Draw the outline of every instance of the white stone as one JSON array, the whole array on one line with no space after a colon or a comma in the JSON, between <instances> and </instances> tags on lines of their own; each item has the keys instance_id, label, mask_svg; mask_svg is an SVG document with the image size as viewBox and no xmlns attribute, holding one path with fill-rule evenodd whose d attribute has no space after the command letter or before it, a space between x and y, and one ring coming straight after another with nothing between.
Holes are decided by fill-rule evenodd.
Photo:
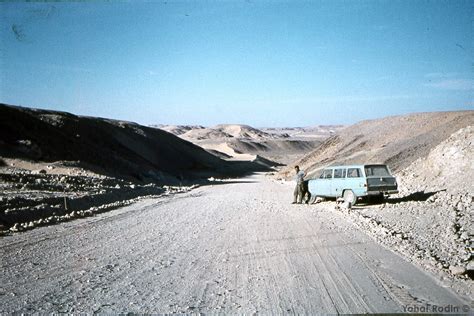
<instances>
[{"instance_id":1,"label":"white stone","mask_svg":"<svg viewBox=\"0 0 474 316\"><path fill-rule=\"evenodd\" d=\"M461 275L465 273L466 273L466 268L459 266L450 266L449 269L453 275Z\"/></svg>"},{"instance_id":2,"label":"white stone","mask_svg":"<svg viewBox=\"0 0 474 316\"><path fill-rule=\"evenodd\" d=\"M470 271L474 271L474 261L471 261L467 264L466 269L466 270Z\"/></svg>"}]
</instances>

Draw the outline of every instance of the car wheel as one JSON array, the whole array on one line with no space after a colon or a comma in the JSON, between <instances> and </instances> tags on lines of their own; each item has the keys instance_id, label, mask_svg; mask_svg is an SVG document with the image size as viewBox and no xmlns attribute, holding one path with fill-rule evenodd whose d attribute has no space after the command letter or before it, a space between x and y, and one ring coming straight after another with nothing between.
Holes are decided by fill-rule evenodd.
<instances>
[{"instance_id":1,"label":"car wheel","mask_svg":"<svg viewBox=\"0 0 474 316\"><path fill-rule=\"evenodd\" d=\"M343 194L343 198L345 202L348 202L352 204L350 205L355 205L356 201L357 201L357 197L352 190L345 190Z\"/></svg>"}]
</instances>

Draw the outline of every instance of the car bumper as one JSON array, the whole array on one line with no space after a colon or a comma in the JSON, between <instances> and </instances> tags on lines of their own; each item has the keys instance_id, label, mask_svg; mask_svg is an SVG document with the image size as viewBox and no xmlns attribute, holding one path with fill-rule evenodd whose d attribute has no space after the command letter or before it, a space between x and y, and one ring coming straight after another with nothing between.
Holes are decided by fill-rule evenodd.
<instances>
[{"instance_id":1,"label":"car bumper","mask_svg":"<svg viewBox=\"0 0 474 316\"><path fill-rule=\"evenodd\" d=\"M382 194L387 195L400 193L399 192L398 190L380 190L378 191L367 191L367 195L369 196L373 196Z\"/></svg>"}]
</instances>

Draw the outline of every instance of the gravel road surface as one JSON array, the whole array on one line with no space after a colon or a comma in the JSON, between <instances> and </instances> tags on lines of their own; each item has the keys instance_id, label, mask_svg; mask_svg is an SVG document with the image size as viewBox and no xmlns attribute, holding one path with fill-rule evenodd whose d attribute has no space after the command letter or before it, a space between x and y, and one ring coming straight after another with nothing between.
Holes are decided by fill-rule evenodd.
<instances>
[{"instance_id":1,"label":"gravel road surface","mask_svg":"<svg viewBox=\"0 0 474 316\"><path fill-rule=\"evenodd\" d=\"M239 180L220 182L185 193L145 200L129 206L96 216L36 229L0 238L1 263L0 290L0 312L60 312L223 313L370 313L403 312L415 308L430 308L427 312L434 311L433 306L459 308L458 312L467 312L470 304L443 286L432 277L394 253L381 246L344 219L344 215L325 205L290 205L293 187L270 179L263 174Z\"/></svg>"}]
</instances>

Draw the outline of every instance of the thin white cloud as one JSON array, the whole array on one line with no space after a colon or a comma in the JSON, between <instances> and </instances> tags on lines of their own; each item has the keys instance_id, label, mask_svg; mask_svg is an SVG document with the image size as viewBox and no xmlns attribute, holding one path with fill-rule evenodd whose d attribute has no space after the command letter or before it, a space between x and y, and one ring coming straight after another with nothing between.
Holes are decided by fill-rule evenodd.
<instances>
[{"instance_id":1,"label":"thin white cloud","mask_svg":"<svg viewBox=\"0 0 474 316\"><path fill-rule=\"evenodd\" d=\"M443 79L445 80L440 80L436 82L425 83L424 85L428 87L436 88L446 90L456 90L465 91L474 90L474 80L468 79Z\"/></svg>"}]
</instances>

